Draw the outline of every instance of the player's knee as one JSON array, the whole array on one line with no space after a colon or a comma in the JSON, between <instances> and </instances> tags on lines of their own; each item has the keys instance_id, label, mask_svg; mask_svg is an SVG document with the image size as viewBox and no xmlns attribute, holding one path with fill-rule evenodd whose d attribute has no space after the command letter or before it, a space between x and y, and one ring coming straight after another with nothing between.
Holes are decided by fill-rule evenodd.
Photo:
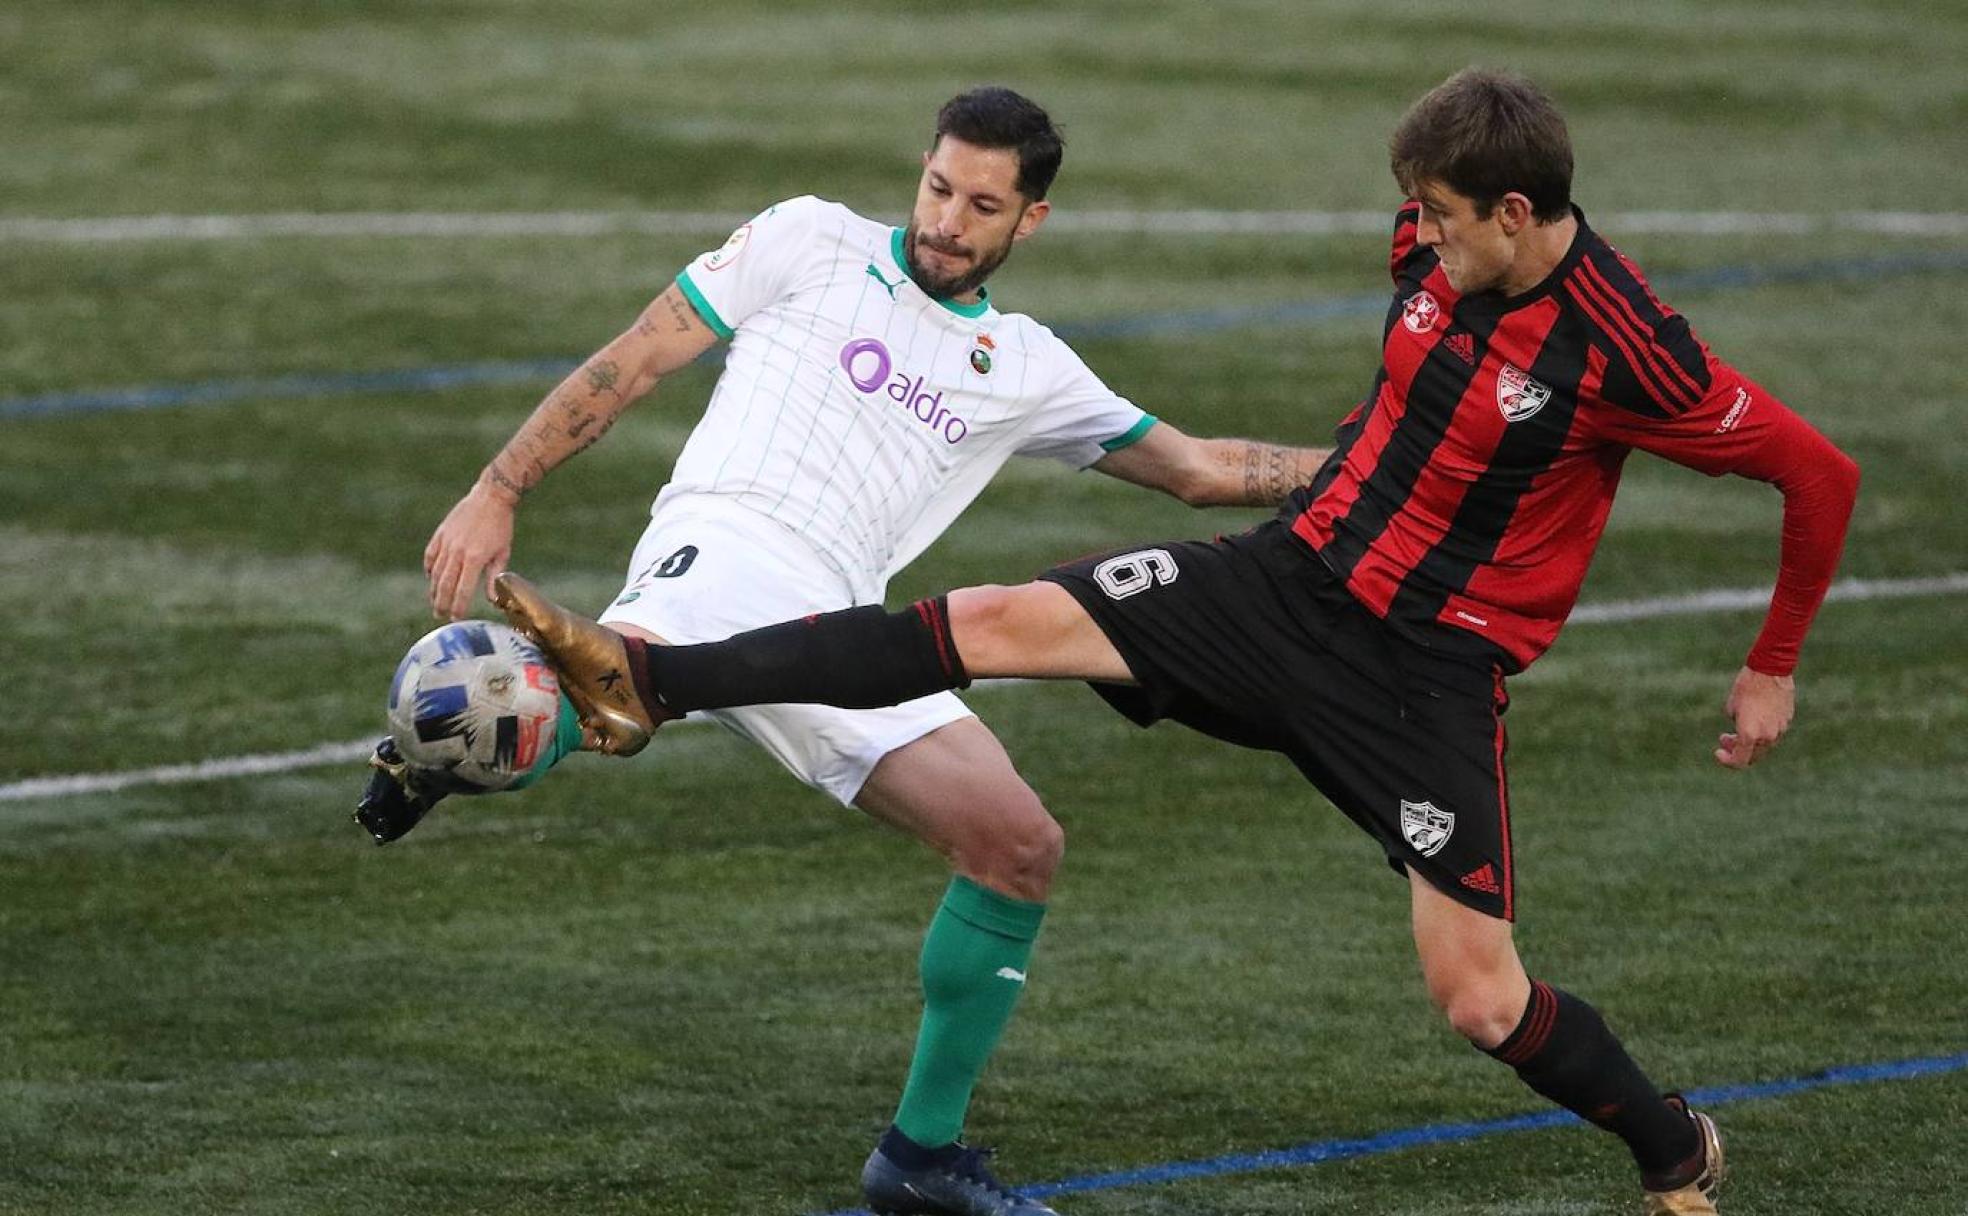
<instances>
[{"instance_id":1,"label":"player's knee","mask_svg":"<svg viewBox=\"0 0 1968 1216\"><path fill-rule=\"evenodd\" d=\"M958 870L981 884L1016 898L1042 902L1047 897L1052 879L1063 857L1066 836L1060 824L1034 800L1031 806L1023 808L1017 814L994 818L957 846L953 860Z\"/></svg>"},{"instance_id":2,"label":"player's knee","mask_svg":"<svg viewBox=\"0 0 1968 1216\"><path fill-rule=\"evenodd\" d=\"M1456 1032L1480 1048L1492 1048L1507 1038L1521 1017L1522 1010L1513 999L1514 994L1508 986L1479 979L1469 979L1460 981L1430 982L1430 996Z\"/></svg>"},{"instance_id":3,"label":"player's knee","mask_svg":"<svg viewBox=\"0 0 1968 1216\"><path fill-rule=\"evenodd\" d=\"M1020 868L1034 874L1042 874L1048 879L1057 869L1063 858L1065 843L1064 829L1051 815L1042 811L1040 815L1030 823L1021 827L1016 847Z\"/></svg>"},{"instance_id":4,"label":"player's knee","mask_svg":"<svg viewBox=\"0 0 1968 1216\"><path fill-rule=\"evenodd\" d=\"M960 589L949 594L948 603L952 633L960 641L960 647L996 647L1015 630L1019 604L1018 588L999 585L983 585Z\"/></svg>"},{"instance_id":5,"label":"player's knee","mask_svg":"<svg viewBox=\"0 0 1968 1216\"><path fill-rule=\"evenodd\" d=\"M951 592L948 597L951 631L961 658L974 676L981 671L1024 670L1035 653L1043 653L1059 643L1061 620L1051 584L1040 582L1014 586L984 585Z\"/></svg>"}]
</instances>

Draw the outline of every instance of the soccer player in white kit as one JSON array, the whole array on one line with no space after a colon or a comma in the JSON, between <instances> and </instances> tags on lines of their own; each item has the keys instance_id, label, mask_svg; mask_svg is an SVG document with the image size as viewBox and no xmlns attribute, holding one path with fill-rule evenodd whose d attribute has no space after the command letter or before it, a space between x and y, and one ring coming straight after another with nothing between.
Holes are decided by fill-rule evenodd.
<instances>
[{"instance_id":1,"label":"soccer player in white kit","mask_svg":"<svg viewBox=\"0 0 1968 1216\"><path fill-rule=\"evenodd\" d=\"M621 592L599 619L617 634L678 643L710 641L771 622L882 601L887 581L945 530L1011 455L1042 456L1165 491L1194 504L1274 505L1313 474L1325 452L1186 435L1110 391L1061 340L1029 318L996 310L984 281L1044 219L1063 144L1043 109L1008 89L980 88L942 107L907 229L897 229L810 196L777 203L690 264L629 329L594 355L547 397L435 531L424 558L436 614L463 617L479 585L506 567L519 498L550 470L600 437L627 406L723 338L731 348L710 402L656 501ZM943 854L955 872L919 957L925 1007L914 1058L895 1121L863 1169L867 1202L878 1211L1043 1216L1053 1209L1002 1186L959 1138L971 1092L1021 993L1064 835L988 730L948 691L892 708L849 710L807 704L748 707L705 715L759 744L801 780L908 832ZM633 725L589 735L590 746L627 755L648 739Z\"/></svg>"}]
</instances>

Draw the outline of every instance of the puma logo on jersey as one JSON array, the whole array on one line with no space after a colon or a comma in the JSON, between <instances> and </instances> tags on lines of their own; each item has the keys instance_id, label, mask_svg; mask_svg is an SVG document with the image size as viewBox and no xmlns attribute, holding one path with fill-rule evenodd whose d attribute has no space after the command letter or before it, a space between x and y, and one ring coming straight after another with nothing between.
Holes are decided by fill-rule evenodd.
<instances>
[{"instance_id":1,"label":"puma logo on jersey","mask_svg":"<svg viewBox=\"0 0 1968 1216\"><path fill-rule=\"evenodd\" d=\"M1006 979L1021 984L1026 983L1026 973L1007 966L1001 968L995 973L997 978Z\"/></svg>"},{"instance_id":2,"label":"puma logo on jersey","mask_svg":"<svg viewBox=\"0 0 1968 1216\"><path fill-rule=\"evenodd\" d=\"M866 273L877 280L887 291L892 301L904 280L900 277L892 283L887 280L873 263L869 263L866 268Z\"/></svg>"}]
</instances>

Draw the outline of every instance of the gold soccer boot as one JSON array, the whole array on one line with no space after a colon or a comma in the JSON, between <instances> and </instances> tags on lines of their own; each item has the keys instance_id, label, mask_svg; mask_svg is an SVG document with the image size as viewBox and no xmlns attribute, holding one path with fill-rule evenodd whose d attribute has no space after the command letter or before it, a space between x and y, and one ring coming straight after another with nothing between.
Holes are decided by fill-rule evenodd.
<instances>
[{"instance_id":1,"label":"gold soccer boot","mask_svg":"<svg viewBox=\"0 0 1968 1216\"><path fill-rule=\"evenodd\" d=\"M492 599L514 626L541 647L560 677L562 688L578 712L591 749L626 757L642 750L659 724L679 716L644 704L631 677L627 647L621 635L550 601L532 583L508 570L494 578Z\"/></svg>"}]
</instances>

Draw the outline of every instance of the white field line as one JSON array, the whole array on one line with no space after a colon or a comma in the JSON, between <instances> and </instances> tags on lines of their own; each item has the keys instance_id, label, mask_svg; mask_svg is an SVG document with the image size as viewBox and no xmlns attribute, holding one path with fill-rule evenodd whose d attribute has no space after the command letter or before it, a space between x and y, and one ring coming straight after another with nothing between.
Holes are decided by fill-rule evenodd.
<instances>
[{"instance_id":1,"label":"white field line","mask_svg":"<svg viewBox=\"0 0 1968 1216\"><path fill-rule=\"evenodd\" d=\"M320 745L294 752L248 755L124 772L41 777L0 785L0 802L112 792L132 787L196 782L291 771L334 764L352 764L367 757L377 736L373 734L362 739ZM1570 624L1602 624L1751 609L1767 606L1771 593L1766 587L1709 591L1680 596L1617 601L1581 606L1571 614ZM1933 595L1968 593L1968 571L1941 576L1894 580L1843 580L1830 587L1826 602L1871 601ZM1029 684L1037 681L981 681L987 684Z\"/></svg>"},{"instance_id":2,"label":"white field line","mask_svg":"<svg viewBox=\"0 0 1968 1216\"><path fill-rule=\"evenodd\" d=\"M1569 617L1568 624L1613 623L1768 607L1772 592L1767 589L1716 590L1680 596L1619 601L1579 606ZM1877 600L1968 592L1968 571L1941 576L1896 580L1840 580L1827 591L1826 602Z\"/></svg>"},{"instance_id":3,"label":"white field line","mask_svg":"<svg viewBox=\"0 0 1968 1216\"><path fill-rule=\"evenodd\" d=\"M355 762L366 758L376 742L376 735L362 740L325 744L298 751L219 758L201 762L114 773L72 775L35 778L0 786L0 801L49 798L116 791L131 787L195 782L242 776L287 772L304 768Z\"/></svg>"},{"instance_id":4,"label":"white field line","mask_svg":"<svg viewBox=\"0 0 1968 1216\"><path fill-rule=\"evenodd\" d=\"M360 238L414 237L418 238L587 237L622 234L717 238L748 217L739 213L644 211L450 213L424 212L278 213L254 215L159 215L69 219L0 216L0 243L94 244L139 241L220 241L291 237ZM1718 211L1632 211L1595 215L1594 224L1614 234L1655 233L1709 236L1774 235L1808 236L1839 232L1926 239L1968 236L1968 213L1867 211L1826 213ZM1383 235L1390 230L1391 211L1094 210L1061 212L1046 225L1055 232L1139 235Z\"/></svg>"}]
</instances>

